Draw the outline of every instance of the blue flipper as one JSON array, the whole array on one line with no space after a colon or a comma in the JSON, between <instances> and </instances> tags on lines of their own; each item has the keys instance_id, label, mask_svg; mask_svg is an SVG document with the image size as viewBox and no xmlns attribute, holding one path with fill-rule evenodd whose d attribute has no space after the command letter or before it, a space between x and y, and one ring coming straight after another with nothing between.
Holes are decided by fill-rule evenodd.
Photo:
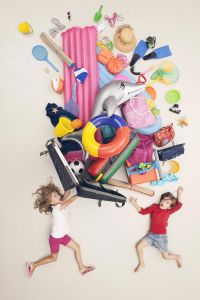
<instances>
[{"instance_id":1,"label":"blue flipper","mask_svg":"<svg viewBox=\"0 0 200 300\"><path fill-rule=\"evenodd\" d=\"M143 57L143 60L156 59L164 58L172 55L171 51L168 45L161 47L156 49L147 55Z\"/></svg>"},{"instance_id":2,"label":"blue flipper","mask_svg":"<svg viewBox=\"0 0 200 300\"><path fill-rule=\"evenodd\" d=\"M134 51L134 53L130 63L130 66L133 66L140 58L144 56L144 55L147 51L149 49L146 42L143 40L141 40L136 47Z\"/></svg>"}]
</instances>

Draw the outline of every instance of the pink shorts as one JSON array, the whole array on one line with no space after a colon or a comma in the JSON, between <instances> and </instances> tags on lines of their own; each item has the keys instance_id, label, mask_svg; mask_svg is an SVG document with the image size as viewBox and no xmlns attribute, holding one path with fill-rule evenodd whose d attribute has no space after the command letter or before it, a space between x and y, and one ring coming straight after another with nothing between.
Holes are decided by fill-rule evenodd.
<instances>
[{"instance_id":1,"label":"pink shorts","mask_svg":"<svg viewBox=\"0 0 200 300\"><path fill-rule=\"evenodd\" d=\"M60 238L55 238L52 236L49 237L49 241L51 252L52 253L57 253L59 252L59 248L60 244L64 245L65 246L71 241L71 237L67 235L64 236Z\"/></svg>"}]
</instances>

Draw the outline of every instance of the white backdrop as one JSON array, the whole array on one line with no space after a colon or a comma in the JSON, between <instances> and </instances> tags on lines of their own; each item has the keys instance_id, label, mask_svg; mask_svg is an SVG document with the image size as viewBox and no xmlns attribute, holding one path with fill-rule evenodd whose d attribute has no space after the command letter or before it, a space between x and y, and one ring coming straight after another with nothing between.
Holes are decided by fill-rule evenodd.
<instances>
[{"instance_id":1,"label":"white backdrop","mask_svg":"<svg viewBox=\"0 0 200 300\"><path fill-rule=\"evenodd\" d=\"M130 300L134 298L157 300L180 299L185 300L191 298L196 299L200 292L199 277L199 254L200 250L199 229L200 221L199 214L200 204L198 195L199 161L199 79L199 53L200 49L199 20L200 5L198 0L152 1L94 1L40 1L8 0L1 3L0 32L1 42L0 51L1 67L0 71L1 93L1 145L0 149L1 167L1 187L0 234L1 238L0 255L0 298L5 300L68 299L122 299ZM140 274L134 274L133 269L137 263L134 245L148 231L149 217L139 215L128 203L123 209L118 209L111 203L103 203L102 208L98 208L96 201L89 199L78 199L70 208L71 235L81 246L84 262L95 265L97 270L83 277L79 274L71 251L62 247L58 262L44 266L36 270L31 280L27 279L25 272L25 261L35 260L49 253L48 239L50 218L33 210L32 192L41 184L46 182L48 177L52 176L58 185L59 181L49 158L39 156L40 151L45 150L45 141L54 135L49 119L45 115L45 107L48 102L55 102L59 105L63 105L63 98L52 91L50 81L54 74L52 70L50 74L44 73L45 63L34 60L31 54L32 46L41 43L39 36L42 31L47 32L52 26L50 19L57 16L68 28L75 25L85 26L93 24L93 16L100 4L104 4L104 13L110 15L115 11L122 14L125 18L122 23L127 23L134 27L137 40L152 35L157 36L158 46L169 44L173 53L172 59L180 68L180 79L173 87L181 90L182 94L181 106L183 114L189 118L189 128L176 128L176 142L186 142L186 154L179 159L181 165L180 182L156 189L155 197L151 198L137 194L140 204L146 206L157 200L163 191L175 191L179 183L184 186L184 205L182 210L171 217L169 224L169 249L183 255L183 269L177 269L173 261L165 261L161 259L159 252L151 248L145 249L146 268ZM169 88L158 83L154 85L158 93L157 102L164 116L168 108L163 96ZM34 35L25 36L18 32L17 25L26 19L34 28ZM59 68L62 76L62 62L49 49L49 57ZM107 27L104 35L113 36L115 29ZM67 20L67 11L71 11L72 21ZM123 169L115 177L125 177ZM59 34L55 40L61 46L61 38ZM123 193L132 194L122 189L118 190ZM142 61L137 66L143 67Z\"/></svg>"}]
</instances>

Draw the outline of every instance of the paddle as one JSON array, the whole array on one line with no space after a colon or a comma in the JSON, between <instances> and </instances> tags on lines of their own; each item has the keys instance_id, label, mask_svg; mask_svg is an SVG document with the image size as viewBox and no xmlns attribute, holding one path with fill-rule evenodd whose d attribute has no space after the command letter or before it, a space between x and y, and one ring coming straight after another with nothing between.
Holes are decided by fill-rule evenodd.
<instances>
[{"instance_id":1,"label":"paddle","mask_svg":"<svg viewBox=\"0 0 200 300\"><path fill-rule=\"evenodd\" d=\"M56 72L60 72L59 71L48 59L48 53L46 49L46 48L41 45L36 45L38 46L33 47L32 52L32 56L33 54L34 58L40 61L46 61Z\"/></svg>"}]
</instances>

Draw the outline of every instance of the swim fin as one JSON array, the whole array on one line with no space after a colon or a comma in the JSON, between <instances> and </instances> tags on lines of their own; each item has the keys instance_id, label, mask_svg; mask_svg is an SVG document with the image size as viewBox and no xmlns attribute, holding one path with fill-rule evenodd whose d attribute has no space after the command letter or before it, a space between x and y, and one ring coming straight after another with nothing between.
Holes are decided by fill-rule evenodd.
<instances>
[{"instance_id":1,"label":"swim fin","mask_svg":"<svg viewBox=\"0 0 200 300\"><path fill-rule=\"evenodd\" d=\"M143 57L143 60L156 59L164 58L172 55L172 54L168 45L161 47L156 49L150 53Z\"/></svg>"},{"instance_id":2,"label":"swim fin","mask_svg":"<svg viewBox=\"0 0 200 300\"><path fill-rule=\"evenodd\" d=\"M132 66L142 57L144 56L144 55L147 51L149 49L146 42L143 40L141 40L136 47L134 51L134 52L133 56L129 65Z\"/></svg>"}]
</instances>

